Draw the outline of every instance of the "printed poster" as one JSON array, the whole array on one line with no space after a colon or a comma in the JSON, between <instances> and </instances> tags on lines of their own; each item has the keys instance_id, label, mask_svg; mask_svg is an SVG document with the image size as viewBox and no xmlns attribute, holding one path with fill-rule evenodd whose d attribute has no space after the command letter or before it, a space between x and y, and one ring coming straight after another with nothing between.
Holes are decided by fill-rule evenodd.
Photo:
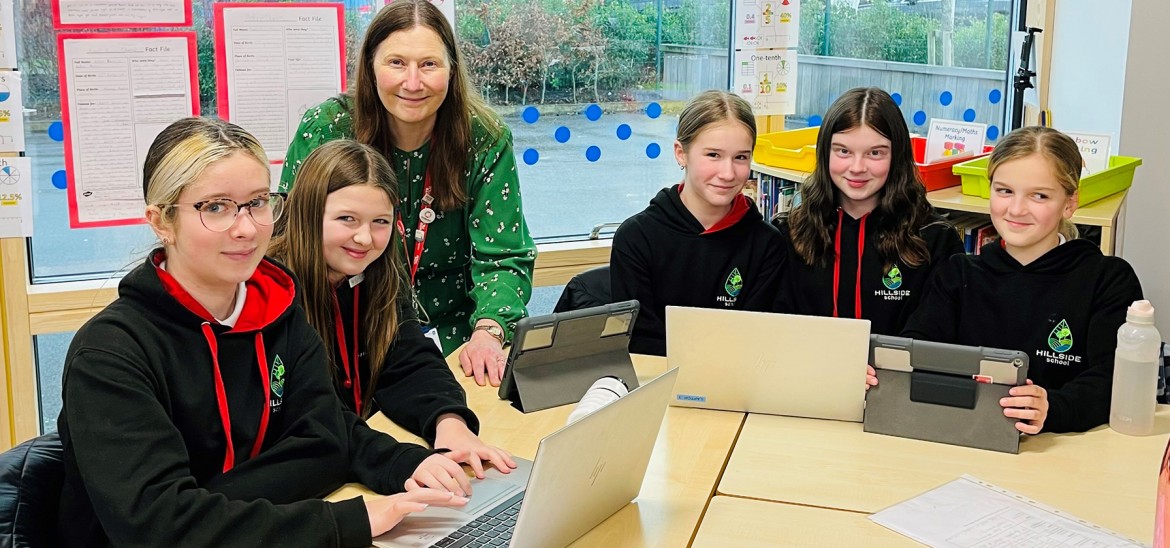
<instances>
[{"instance_id":1,"label":"printed poster","mask_svg":"<svg viewBox=\"0 0 1170 548\"><path fill-rule=\"evenodd\" d=\"M14 22L14 4L13 0L0 0L0 69L9 69L14 70L17 68L16 47L16 37L15 39L16 28Z\"/></svg>"},{"instance_id":2,"label":"printed poster","mask_svg":"<svg viewBox=\"0 0 1170 548\"><path fill-rule=\"evenodd\" d=\"M735 51L733 91L752 104L755 116L795 114L796 105L797 49L752 50L739 50Z\"/></svg>"},{"instance_id":3,"label":"printed poster","mask_svg":"<svg viewBox=\"0 0 1170 548\"><path fill-rule=\"evenodd\" d=\"M964 156L971 156L982 153L984 146L987 128L986 124L938 119L931 119L928 131L924 157L925 163L932 163Z\"/></svg>"},{"instance_id":4,"label":"printed poster","mask_svg":"<svg viewBox=\"0 0 1170 548\"><path fill-rule=\"evenodd\" d=\"M13 71L0 71L0 152L24 152L25 146L24 111L22 96L21 73Z\"/></svg>"},{"instance_id":5,"label":"printed poster","mask_svg":"<svg viewBox=\"0 0 1170 548\"><path fill-rule=\"evenodd\" d=\"M58 29L99 28L120 28L186 26L192 26L192 0L52 0L53 26Z\"/></svg>"},{"instance_id":6,"label":"printed poster","mask_svg":"<svg viewBox=\"0 0 1170 548\"><path fill-rule=\"evenodd\" d=\"M800 12L800 0L739 0L736 8L735 49L764 48L778 48L782 49L798 47Z\"/></svg>"},{"instance_id":7,"label":"printed poster","mask_svg":"<svg viewBox=\"0 0 1170 548\"><path fill-rule=\"evenodd\" d=\"M304 113L326 99L343 91L346 85L344 10L343 4L259 4L215 4L215 51L219 115L249 131L261 142L270 161L282 161Z\"/></svg>"},{"instance_id":8,"label":"printed poster","mask_svg":"<svg viewBox=\"0 0 1170 548\"><path fill-rule=\"evenodd\" d=\"M158 133L179 118L199 115L199 103L194 32L160 32L152 33L58 34L58 45L70 226L76 228L138 224L144 222L142 169L146 153Z\"/></svg>"},{"instance_id":9,"label":"printed poster","mask_svg":"<svg viewBox=\"0 0 1170 548\"><path fill-rule=\"evenodd\" d=\"M31 237L33 233L33 219L31 173L31 159L27 157L0 157L0 238L19 237Z\"/></svg>"}]
</instances>

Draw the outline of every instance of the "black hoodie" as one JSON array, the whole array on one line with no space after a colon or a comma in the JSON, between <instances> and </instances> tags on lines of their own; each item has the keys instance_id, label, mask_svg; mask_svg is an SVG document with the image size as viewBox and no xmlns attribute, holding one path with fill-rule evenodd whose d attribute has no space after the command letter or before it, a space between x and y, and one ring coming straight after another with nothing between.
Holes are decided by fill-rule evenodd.
<instances>
[{"instance_id":1,"label":"black hoodie","mask_svg":"<svg viewBox=\"0 0 1170 548\"><path fill-rule=\"evenodd\" d=\"M1085 431L1108 421L1117 331L1125 321L1127 307L1143 297L1140 284L1131 266L1121 258L1103 256L1098 247L1086 240L1075 240L1059 245L1025 267L1004 251L999 240L983 247L979 256L954 256L940 269L902 335L909 337L958 344L985 346L1026 352L1030 359L1028 378L1048 391L1049 410L1042 430L1052 432Z\"/></svg>"},{"instance_id":2,"label":"black hoodie","mask_svg":"<svg viewBox=\"0 0 1170 548\"><path fill-rule=\"evenodd\" d=\"M377 385L374 389L372 413L380 410L394 422L433 444L438 417L451 412L462 417L472 432L478 432L479 423L475 414L467 407L465 391L453 375L437 345L424 335L413 306L409 287L405 287L397 299L397 331L383 362ZM369 390L369 356L363 328L355 341L354 322L361 327L360 318L355 318L355 312L360 316L368 305L368 292L361 291L363 284L342 283L335 291L337 305L335 318L340 317L343 330L335 338L334 361L341 366L343 378L350 377L347 382L334 382L337 394L348 409L357 413L357 402L362 398L360 390ZM348 360L352 364L355 345L358 353L356 380L345 370L341 352L343 345L348 352ZM355 290L359 307L355 310Z\"/></svg>"},{"instance_id":3,"label":"black hoodie","mask_svg":"<svg viewBox=\"0 0 1170 548\"><path fill-rule=\"evenodd\" d=\"M897 260L888 270L878 251L879 240L877 227L887 219L876 211L856 219L838 209L838 222L833 233L837 259L828 265L809 265L797 254L793 245L789 226L781 220L773 221L779 227L789 257L776 312L821 316L869 319L871 323L871 331L876 334L897 335L917 305L934 270L950 256L964 252L956 230L940 217L934 215L920 232L929 253L928 262L915 268Z\"/></svg>"},{"instance_id":4,"label":"black hoodie","mask_svg":"<svg viewBox=\"0 0 1170 548\"><path fill-rule=\"evenodd\" d=\"M630 345L630 352L664 356L666 352L665 309L667 305L759 311L770 311L774 306L786 254L777 231L765 221L752 201L742 195L737 196L730 213L708 230L687 210L679 195L682 185L661 189L645 210L626 220L615 234L610 259L613 302L635 299L641 304Z\"/></svg>"},{"instance_id":5,"label":"black hoodie","mask_svg":"<svg viewBox=\"0 0 1170 548\"><path fill-rule=\"evenodd\" d=\"M167 273L156 266L164 256L158 251L121 281L118 298L77 331L68 352L63 376L63 408L57 423L64 447L65 477L60 506L58 540L65 546L369 546L371 539L368 517L361 498L335 503L318 500L348 481L360 482L380 493L396 492L431 451L371 430L356 415L344 411L332 389L321 344L295 300L294 280L284 268L266 258L247 282L247 295L236 327L222 326Z\"/></svg>"}]
</instances>

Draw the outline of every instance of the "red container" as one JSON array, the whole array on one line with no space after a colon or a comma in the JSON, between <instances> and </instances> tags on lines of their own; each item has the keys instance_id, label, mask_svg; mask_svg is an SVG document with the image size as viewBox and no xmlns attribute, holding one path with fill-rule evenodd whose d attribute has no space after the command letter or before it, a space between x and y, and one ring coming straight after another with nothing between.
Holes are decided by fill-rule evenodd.
<instances>
[{"instance_id":1,"label":"red container","mask_svg":"<svg viewBox=\"0 0 1170 548\"><path fill-rule=\"evenodd\" d=\"M985 144L983 154L961 156L956 158L928 164L923 162L925 154L926 138L922 137L911 137L911 142L914 159L919 171L922 180L928 192L941 189L961 185L961 176L952 173L952 166L958 163L981 157L992 152L993 146Z\"/></svg>"}]
</instances>

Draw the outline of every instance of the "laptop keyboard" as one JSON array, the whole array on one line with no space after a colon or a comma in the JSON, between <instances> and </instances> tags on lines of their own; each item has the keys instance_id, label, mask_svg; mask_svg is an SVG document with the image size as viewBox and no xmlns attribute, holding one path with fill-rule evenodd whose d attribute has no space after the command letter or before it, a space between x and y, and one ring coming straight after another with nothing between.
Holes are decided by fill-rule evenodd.
<instances>
[{"instance_id":1,"label":"laptop keyboard","mask_svg":"<svg viewBox=\"0 0 1170 548\"><path fill-rule=\"evenodd\" d=\"M461 548L465 546L484 547L506 547L510 542L524 495L522 491L450 534L433 545L440 548Z\"/></svg>"}]
</instances>

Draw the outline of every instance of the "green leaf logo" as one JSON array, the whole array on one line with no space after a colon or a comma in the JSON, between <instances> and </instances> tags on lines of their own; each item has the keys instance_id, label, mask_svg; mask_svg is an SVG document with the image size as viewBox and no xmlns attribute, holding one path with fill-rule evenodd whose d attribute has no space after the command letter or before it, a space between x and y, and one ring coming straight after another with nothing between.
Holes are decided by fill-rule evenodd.
<instances>
[{"instance_id":1,"label":"green leaf logo","mask_svg":"<svg viewBox=\"0 0 1170 548\"><path fill-rule=\"evenodd\" d=\"M1052 331L1049 336L1048 343L1051 349L1056 352L1061 353L1069 351L1073 345L1073 339L1070 328L1066 321L1062 319Z\"/></svg>"},{"instance_id":2,"label":"green leaf logo","mask_svg":"<svg viewBox=\"0 0 1170 548\"><path fill-rule=\"evenodd\" d=\"M283 398L285 375L285 368L279 355L276 355L271 369L270 380L270 388L272 393L278 398Z\"/></svg>"},{"instance_id":3,"label":"green leaf logo","mask_svg":"<svg viewBox=\"0 0 1170 548\"><path fill-rule=\"evenodd\" d=\"M730 297L737 297L742 288L743 282L742 277L738 269L739 268L733 268L725 283L725 290Z\"/></svg>"},{"instance_id":4,"label":"green leaf logo","mask_svg":"<svg viewBox=\"0 0 1170 548\"><path fill-rule=\"evenodd\" d=\"M894 290L898 289L902 284L902 275L899 269L895 263L883 277L882 280L883 284L887 289Z\"/></svg>"}]
</instances>

